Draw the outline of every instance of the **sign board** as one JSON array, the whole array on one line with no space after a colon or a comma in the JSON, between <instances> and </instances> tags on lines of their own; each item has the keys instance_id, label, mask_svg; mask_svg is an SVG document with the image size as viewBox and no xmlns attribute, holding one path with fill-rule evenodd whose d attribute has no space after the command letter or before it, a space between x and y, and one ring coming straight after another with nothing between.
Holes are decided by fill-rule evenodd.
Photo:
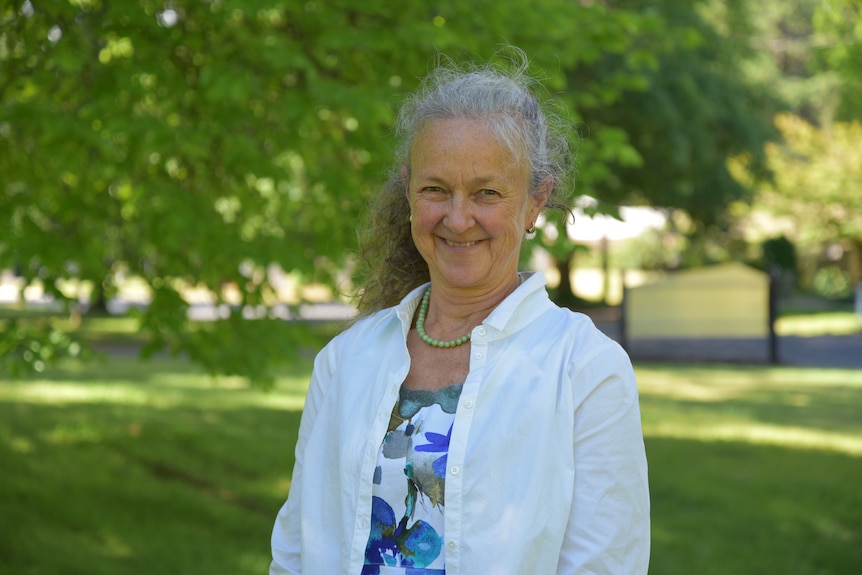
<instances>
[{"instance_id":1,"label":"sign board","mask_svg":"<svg viewBox=\"0 0 862 575\"><path fill-rule=\"evenodd\" d=\"M625 306L626 333L628 338L748 338L769 336L769 275L739 263L729 263L673 273L658 281L627 290Z\"/></svg>"}]
</instances>

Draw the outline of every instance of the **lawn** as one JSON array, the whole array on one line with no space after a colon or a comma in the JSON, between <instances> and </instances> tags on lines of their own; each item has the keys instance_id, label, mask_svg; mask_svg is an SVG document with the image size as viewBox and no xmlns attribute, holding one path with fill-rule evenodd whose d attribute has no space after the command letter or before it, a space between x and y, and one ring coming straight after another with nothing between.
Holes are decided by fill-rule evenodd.
<instances>
[{"instance_id":1,"label":"lawn","mask_svg":"<svg viewBox=\"0 0 862 575\"><path fill-rule=\"evenodd\" d=\"M102 364L68 364L26 380L0 380L0 575L186 574L238 575L266 573L269 557L269 534L274 517L288 490L293 449L310 361L282 375L272 393L250 389L234 378L211 380L183 362L163 360L143 364L132 358L115 357ZM650 468L653 514L652 573L658 575L760 574L767 573L824 575L862 573L862 371L756 367L649 365L637 366Z\"/></svg>"},{"instance_id":2,"label":"lawn","mask_svg":"<svg viewBox=\"0 0 862 575\"><path fill-rule=\"evenodd\" d=\"M651 574L751 574L814 575L862 573L862 417L862 370L693 366L640 367L638 371L644 428L651 473L651 497L653 512L653 551Z\"/></svg>"},{"instance_id":3,"label":"lawn","mask_svg":"<svg viewBox=\"0 0 862 575\"><path fill-rule=\"evenodd\" d=\"M832 312L804 313L789 313L778 318L775 325L776 333L783 336L794 336L847 335L862 332L862 318L853 311L834 311Z\"/></svg>"}]
</instances>

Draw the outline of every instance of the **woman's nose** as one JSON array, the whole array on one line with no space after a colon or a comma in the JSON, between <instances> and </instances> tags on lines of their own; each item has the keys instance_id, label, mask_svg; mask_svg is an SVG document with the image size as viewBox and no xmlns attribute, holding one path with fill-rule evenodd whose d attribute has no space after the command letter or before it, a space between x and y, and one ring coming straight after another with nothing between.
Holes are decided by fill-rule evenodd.
<instances>
[{"instance_id":1,"label":"woman's nose","mask_svg":"<svg viewBox=\"0 0 862 575\"><path fill-rule=\"evenodd\" d=\"M473 205L468 199L454 197L451 198L446 220L447 227L454 232L459 233L465 231L474 225Z\"/></svg>"}]
</instances>

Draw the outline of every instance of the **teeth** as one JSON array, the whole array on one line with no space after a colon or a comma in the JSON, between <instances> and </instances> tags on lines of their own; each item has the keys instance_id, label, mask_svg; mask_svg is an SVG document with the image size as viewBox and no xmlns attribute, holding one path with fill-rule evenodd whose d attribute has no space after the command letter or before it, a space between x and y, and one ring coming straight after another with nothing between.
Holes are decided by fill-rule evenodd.
<instances>
[{"instance_id":1,"label":"teeth","mask_svg":"<svg viewBox=\"0 0 862 575\"><path fill-rule=\"evenodd\" d=\"M468 247L473 245L476 244L476 241L461 242L457 242L448 240L446 240L446 242L449 246L456 247Z\"/></svg>"}]
</instances>

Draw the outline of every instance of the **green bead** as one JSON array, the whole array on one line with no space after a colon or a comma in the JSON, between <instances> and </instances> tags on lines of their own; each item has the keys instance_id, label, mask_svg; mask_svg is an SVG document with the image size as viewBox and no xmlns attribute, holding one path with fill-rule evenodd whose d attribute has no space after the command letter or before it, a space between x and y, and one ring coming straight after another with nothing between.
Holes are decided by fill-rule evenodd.
<instances>
[{"instance_id":1,"label":"green bead","mask_svg":"<svg viewBox=\"0 0 862 575\"><path fill-rule=\"evenodd\" d=\"M451 348L459 346L471 340L471 334L467 334L454 340L446 341L442 341L428 336L424 326L430 299L431 288L429 288L422 297L416 323L416 331L422 341L429 345L440 348Z\"/></svg>"}]
</instances>

